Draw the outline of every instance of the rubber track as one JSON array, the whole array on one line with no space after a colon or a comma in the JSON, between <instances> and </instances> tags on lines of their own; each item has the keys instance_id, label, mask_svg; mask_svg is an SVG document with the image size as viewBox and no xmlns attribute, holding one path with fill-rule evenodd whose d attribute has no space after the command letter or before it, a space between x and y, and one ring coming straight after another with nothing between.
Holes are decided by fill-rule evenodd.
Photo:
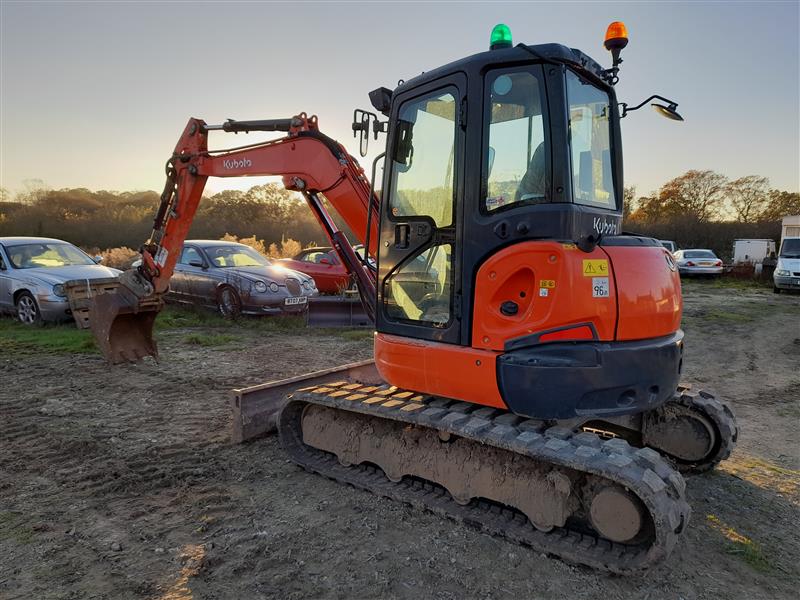
<instances>
[{"instance_id":1,"label":"rubber track","mask_svg":"<svg viewBox=\"0 0 800 600\"><path fill-rule=\"evenodd\" d=\"M690 510L685 498L685 480L657 452L649 448L636 449L620 438L604 440L588 432L577 433L557 426L544 430L542 421L524 420L510 413L466 403L438 398L413 411L389 401L390 407L328 396L329 387L318 393L303 391L293 394L280 415L278 427L282 445L293 460L308 470L340 482L447 516L483 531L570 561L621 574L641 571L664 559L671 551L688 523ZM652 539L637 545L615 543L592 534L565 526L545 533L536 529L517 511L481 500L474 500L467 506L458 505L441 486L408 477L397 483L390 482L380 469L366 465L343 467L334 455L305 445L302 440L301 421L303 407L309 403L316 404L427 427L528 456L539 461L603 477L630 490L642 500L650 515L654 532Z\"/></svg>"},{"instance_id":2,"label":"rubber track","mask_svg":"<svg viewBox=\"0 0 800 600\"><path fill-rule=\"evenodd\" d=\"M718 441L713 454L701 463L687 464L677 464L679 470L688 474L695 474L711 470L722 461L729 457L738 439L739 429L735 416L730 407L726 402L718 400L710 393L703 391L693 392L686 388L679 388L675 397L663 406L677 404L683 407L696 409L709 419L717 430Z\"/></svg>"}]
</instances>

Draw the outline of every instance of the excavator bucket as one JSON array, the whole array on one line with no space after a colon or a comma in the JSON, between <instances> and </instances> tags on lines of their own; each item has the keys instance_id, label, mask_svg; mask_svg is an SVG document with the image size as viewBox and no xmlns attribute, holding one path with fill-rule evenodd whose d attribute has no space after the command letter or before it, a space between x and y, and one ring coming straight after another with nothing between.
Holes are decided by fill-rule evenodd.
<instances>
[{"instance_id":1,"label":"excavator bucket","mask_svg":"<svg viewBox=\"0 0 800 600\"><path fill-rule=\"evenodd\" d=\"M158 357L158 351L153 336L153 328L156 316L164 304L159 298L139 299L116 279L102 279L98 280L68 282L65 286L77 327L91 329L96 342L103 355L110 364L117 364L127 362L136 362L147 356Z\"/></svg>"}]
</instances>

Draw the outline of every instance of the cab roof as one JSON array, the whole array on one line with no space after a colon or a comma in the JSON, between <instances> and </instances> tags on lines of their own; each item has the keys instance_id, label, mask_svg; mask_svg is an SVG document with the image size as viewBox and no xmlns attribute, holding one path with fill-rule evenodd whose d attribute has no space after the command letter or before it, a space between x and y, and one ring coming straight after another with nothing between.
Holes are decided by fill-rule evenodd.
<instances>
[{"instance_id":1,"label":"cab roof","mask_svg":"<svg viewBox=\"0 0 800 600\"><path fill-rule=\"evenodd\" d=\"M513 47L484 51L446 64L412 78L403 82L394 90L396 94L451 73L483 66L488 67L535 61L564 64L599 82L604 83L603 76L603 67L593 59L579 50L555 43L532 45L519 44Z\"/></svg>"}]
</instances>

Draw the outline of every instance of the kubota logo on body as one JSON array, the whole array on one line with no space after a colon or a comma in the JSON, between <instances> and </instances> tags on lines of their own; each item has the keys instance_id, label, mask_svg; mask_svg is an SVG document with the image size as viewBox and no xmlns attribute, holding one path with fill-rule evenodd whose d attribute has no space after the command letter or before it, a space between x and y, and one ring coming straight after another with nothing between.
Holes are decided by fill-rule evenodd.
<instances>
[{"instance_id":1,"label":"kubota logo on body","mask_svg":"<svg viewBox=\"0 0 800 600\"><path fill-rule=\"evenodd\" d=\"M234 169L252 167L252 160L245 158L241 159L227 159L223 161L223 167L226 169Z\"/></svg>"},{"instance_id":2,"label":"kubota logo on body","mask_svg":"<svg viewBox=\"0 0 800 600\"><path fill-rule=\"evenodd\" d=\"M616 235L617 233L617 228L618 224L615 222L609 222L602 218L595 217L593 220L593 228L597 234L602 235L609 235L607 234Z\"/></svg>"}]
</instances>

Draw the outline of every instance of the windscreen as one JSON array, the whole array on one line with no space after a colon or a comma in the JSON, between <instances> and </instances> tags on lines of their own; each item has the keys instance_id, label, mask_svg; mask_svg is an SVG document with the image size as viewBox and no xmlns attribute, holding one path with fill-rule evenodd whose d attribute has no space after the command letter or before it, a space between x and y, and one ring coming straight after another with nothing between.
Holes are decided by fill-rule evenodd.
<instances>
[{"instance_id":1,"label":"windscreen","mask_svg":"<svg viewBox=\"0 0 800 600\"><path fill-rule=\"evenodd\" d=\"M270 261L253 249L245 246L220 246L206 248L205 250L212 264L217 267L237 267L260 266L267 266L271 265Z\"/></svg>"},{"instance_id":2,"label":"windscreen","mask_svg":"<svg viewBox=\"0 0 800 600\"><path fill-rule=\"evenodd\" d=\"M785 239L782 244L780 254L780 258L800 258L800 238L796 238L794 239Z\"/></svg>"},{"instance_id":3,"label":"windscreen","mask_svg":"<svg viewBox=\"0 0 800 600\"><path fill-rule=\"evenodd\" d=\"M7 247L7 251L11 265L18 269L37 268L53 268L57 267L96 264L92 258L74 246L64 243L33 243L31 244L24 244Z\"/></svg>"}]
</instances>

